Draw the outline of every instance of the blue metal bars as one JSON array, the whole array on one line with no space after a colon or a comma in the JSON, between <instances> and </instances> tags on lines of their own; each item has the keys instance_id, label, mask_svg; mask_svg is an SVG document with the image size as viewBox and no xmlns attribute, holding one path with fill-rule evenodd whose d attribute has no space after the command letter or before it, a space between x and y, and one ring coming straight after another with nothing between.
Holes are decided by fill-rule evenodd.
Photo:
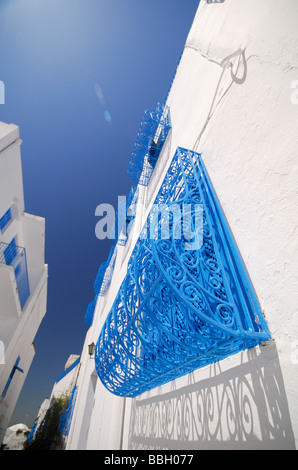
<instances>
[{"instance_id":1,"label":"blue metal bars","mask_svg":"<svg viewBox=\"0 0 298 470\"><path fill-rule=\"evenodd\" d=\"M110 284L112 277L116 258L117 252L117 248L114 246L112 246L107 262L107 266L105 270L99 293L97 294L100 296L104 296Z\"/></svg>"},{"instance_id":2,"label":"blue metal bars","mask_svg":"<svg viewBox=\"0 0 298 470\"><path fill-rule=\"evenodd\" d=\"M94 290L96 295L94 299L89 303L84 319L88 327L91 327L93 322L94 312L98 296L103 296L105 295L111 281L113 273L117 252L117 248L114 246L112 246L110 251L109 256L106 262L102 263L98 271L94 284Z\"/></svg>"},{"instance_id":3,"label":"blue metal bars","mask_svg":"<svg viewBox=\"0 0 298 470\"><path fill-rule=\"evenodd\" d=\"M138 189L136 186L132 186L130 191L128 197L118 197L118 207L116 212L114 224L112 230L112 238L114 242L118 245L125 246L134 221L138 196Z\"/></svg>"},{"instance_id":4,"label":"blue metal bars","mask_svg":"<svg viewBox=\"0 0 298 470\"><path fill-rule=\"evenodd\" d=\"M134 147L128 169L128 174L136 184L147 186L155 166L161 150L171 126L170 122L169 109L166 105L158 104L156 110L146 110L143 117Z\"/></svg>"},{"instance_id":5,"label":"blue metal bars","mask_svg":"<svg viewBox=\"0 0 298 470\"><path fill-rule=\"evenodd\" d=\"M0 263L13 266L14 268L20 301L21 306L22 310L30 294L28 276L27 269L26 252L25 248L17 246L14 239L8 244L0 241Z\"/></svg>"},{"instance_id":6,"label":"blue metal bars","mask_svg":"<svg viewBox=\"0 0 298 470\"><path fill-rule=\"evenodd\" d=\"M94 313L95 308L97 299L97 295L94 300L91 301L88 305L86 313L84 319L85 322L88 327L91 327L93 323Z\"/></svg>"},{"instance_id":7,"label":"blue metal bars","mask_svg":"<svg viewBox=\"0 0 298 470\"><path fill-rule=\"evenodd\" d=\"M200 155L185 149L178 148L129 262L127 273L100 334L96 347L95 358L97 373L106 388L117 395L132 397L207 365L268 340L270 335L248 276Z\"/></svg>"},{"instance_id":8,"label":"blue metal bars","mask_svg":"<svg viewBox=\"0 0 298 470\"><path fill-rule=\"evenodd\" d=\"M3 398L6 396L8 389L11 383L15 373L17 371L24 373L24 371L23 369L19 367L20 357L21 356L18 356L13 368L7 381L1 396Z\"/></svg>"},{"instance_id":9,"label":"blue metal bars","mask_svg":"<svg viewBox=\"0 0 298 470\"><path fill-rule=\"evenodd\" d=\"M67 436L68 436L72 419L74 409L75 405L78 388L79 387L75 386L72 391L72 392L68 406L68 407L64 414L61 416L59 424L59 430L62 435Z\"/></svg>"}]
</instances>

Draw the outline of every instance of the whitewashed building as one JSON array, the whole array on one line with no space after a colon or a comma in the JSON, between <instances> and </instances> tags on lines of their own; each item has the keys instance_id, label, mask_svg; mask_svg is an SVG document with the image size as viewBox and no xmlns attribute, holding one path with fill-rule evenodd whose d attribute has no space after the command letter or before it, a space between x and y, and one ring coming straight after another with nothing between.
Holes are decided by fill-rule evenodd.
<instances>
[{"instance_id":1,"label":"whitewashed building","mask_svg":"<svg viewBox=\"0 0 298 470\"><path fill-rule=\"evenodd\" d=\"M0 343L1 349L0 372L0 439L1 443L35 353L33 341L46 310L48 269L45 263L45 219L25 212L21 161L19 129L17 125L0 122Z\"/></svg>"},{"instance_id":2,"label":"whitewashed building","mask_svg":"<svg viewBox=\"0 0 298 470\"><path fill-rule=\"evenodd\" d=\"M76 385L77 393L66 449L294 449L298 442L298 329L297 320L298 212L298 147L297 137L298 121L298 37L297 32L298 4L296 0L201 0L187 39L170 91L163 105L145 115L130 162L129 171L135 182L127 209L128 238L117 236L106 265L100 268L94 285L95 297L88 307L86 321L90 325L81 356L81 366ZM170 237L159 239L160 222L155 218L154 203L177 210L183 201L203 207L202 224L189 240L198 244L186 249L186 237L175 240L175 218L170 219ZM152 221L155 237L140 236ZM197 221L191 216L190 229ZM94 353L87 347L96 344Z\"/></svg>"},{"instance_id":3,"label":"whitewashed building","mask_svg":"<svg viewBox=\"0 0 298 470\"><path fill-rule=\"evenodd\" d=\"M63 400L60 413L62 413L59 421L58 430L61 435L53 449L57 450L65 447L66 438L71 421L73 408L72 406L72 402L75 397L77 379L80 367L80 356L71 354L65 364L64 370L57 378L55 382L49 398L46 396L39 409L38 414L28 437L29 445L36 439L36 435L40 440L40 434L48 425L49 416L48 414L56 401ZM67 403L66 409L64 409L65 403Z\"/></svg>"}]
</instances>

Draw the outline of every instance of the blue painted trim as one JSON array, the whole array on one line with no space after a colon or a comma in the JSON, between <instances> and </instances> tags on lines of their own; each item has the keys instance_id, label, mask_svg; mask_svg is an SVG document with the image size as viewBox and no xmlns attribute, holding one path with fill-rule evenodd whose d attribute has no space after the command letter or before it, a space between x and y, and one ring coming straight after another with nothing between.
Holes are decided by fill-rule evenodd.
<instances>
[{"instance_id":1,"label":"blue painted trim","mask_svg":"<svg viewBox=\"0 0 298 470\"><path fill-rule=\"evenodd\" d=\"M15 373L17 371L24 373L24 370L18 366L18 365L20 361L20 356L18 356L14 366L7 381L2 393L2 397L3 399L6 395L9 387L11 383Z\"/></svg>"},{"instance_id":2,"label":"blue painted trim","mask_svg":"<svg viewBox=\"0 0 298 470\"><path fill-rule=\"evenodd\" d=\"M79 364L80 360L80 355L63 373L59 375L55 382L56 383L58 383L60 381Z\"/></svg>"},{"instance_id":3,"label":"blue painted trim","mask_svg":"<svg viewBox=\"0 0 298 470\"><path fill-rule=\"evenodd\" d=\"M9 244L0 241L0 263L10 265L14 267L15 274L21 306L22 310L30 294L29 281L27 268L26 249L22 247L17 246L15 238L13 238Z\"/></svg>"},{"instance_id":4,"label":"blue painted trim","mask_svg":"<svg viewBox=\"0 0 298 470\"><path fill-rule=\"evenodd\" d=\"M75 386L72 391L72 392L67 410L62 415L60 419L58 427L61 434L68 437L71 424L74 409L77 395L78 387L79 386Z\"/></svg>"}]
</instances>

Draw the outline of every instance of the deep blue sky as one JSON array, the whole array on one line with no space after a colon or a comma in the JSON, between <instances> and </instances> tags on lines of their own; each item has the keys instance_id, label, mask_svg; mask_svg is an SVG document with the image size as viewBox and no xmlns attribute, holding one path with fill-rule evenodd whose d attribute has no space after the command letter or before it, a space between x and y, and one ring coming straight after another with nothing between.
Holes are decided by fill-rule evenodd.
<instances>
[{"instance_id":1,"label":"deep blue sky","mask_svg":"<svg viewBox=\"0 0 298 470\"><path fill-rule=\"evenodd\" d=\"M110 240L100 241L95 236L95 209L98 204L110 203L116 206L118 195L128 195L132 182L126 173L130 157L144 110L155 108L156 104L165 100L199 2L194 0L0 0L0 78L5 84L5 104L0 106L0 121L16 123L20 127L25 203L26 212L46 217L46 262L49 266L48 295L47 312L35 340L36 354L12 419L11 424L22 422L30 426L36 417L40 404L51 392L55 380L64 369L64 365L70 354L80 354L87 329L84 320L87 305L94 297L93 284L99 265L107 259L111 244Z\"/></svg>"}]
</instances>

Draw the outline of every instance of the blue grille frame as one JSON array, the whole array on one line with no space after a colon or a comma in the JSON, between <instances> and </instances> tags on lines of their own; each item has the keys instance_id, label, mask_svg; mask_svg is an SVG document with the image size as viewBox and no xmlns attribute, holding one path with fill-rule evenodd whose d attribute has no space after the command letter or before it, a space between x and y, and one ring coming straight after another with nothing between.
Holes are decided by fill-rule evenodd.
<instances>
[{"instance_id":1,"label":"blue grille frame","mask_svg":"<svg viewBox=\"0 0 298 470\"><path fill-rule=\"evenodd\" d=\"M187 240L174 238L175 225L171 225L170 237L165 240L158 236L149 238L146 234L153 227L152 233L159 234L161 219L151 212L129 262L127 273L100 334L95 351L95 362L98 375L108 390L117 395L132 397L207 365L218 361L238 352L255 346L270 339L270 334L245 267L214 190L200 154L184 149L178 148L154 204L169 206L175 204L181 207L184 203L201 204L203 209L202 247L185 250Z\"/></svg>"}]
</instances>

